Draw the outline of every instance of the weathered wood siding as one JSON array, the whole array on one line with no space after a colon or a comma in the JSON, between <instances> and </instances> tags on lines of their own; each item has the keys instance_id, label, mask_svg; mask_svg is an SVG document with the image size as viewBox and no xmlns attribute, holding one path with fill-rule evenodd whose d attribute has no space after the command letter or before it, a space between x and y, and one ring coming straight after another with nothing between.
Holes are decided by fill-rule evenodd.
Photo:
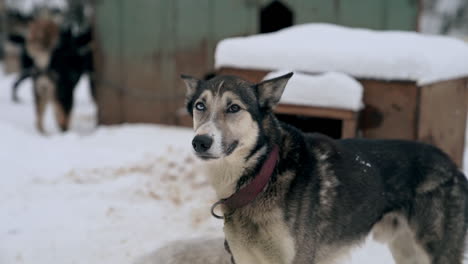
<instances>
[{"instance_id":1,"label":"weathered wood siding","mask_svg":"<svg viewBox=\"0 0 468 264\"><path fill-rule=\"evenodd\" d=\"M461 167L463 160L465 141L467 109L468 78L439 82L421 87L421 93L420 97L417 133L417 139L438 146L452 157Z\"/></svg>"},{"instance_id":2,"label":"weathered wood siding","mask_svg":"<svg viewBox=\"0 0 468 264\"><path fill-rule=\"evenodd\" d=\"M100 124L110 124L126 122L149 122L169 124L177 124L176 112L183 104L185 89L179 79L181 72L200 77L213 70L214 58L214 50L217 42L227 37L247 35L258 33L259 27L259 13L262 7L271 2L266 0L96 0L95 5L96 16L95 22L98 104L98 119ZM310 22L326 22L378 29L415 30L418 11L418 0L288 0L284 1L293 12L295 24Z\"/></svg>"}]
</instances>

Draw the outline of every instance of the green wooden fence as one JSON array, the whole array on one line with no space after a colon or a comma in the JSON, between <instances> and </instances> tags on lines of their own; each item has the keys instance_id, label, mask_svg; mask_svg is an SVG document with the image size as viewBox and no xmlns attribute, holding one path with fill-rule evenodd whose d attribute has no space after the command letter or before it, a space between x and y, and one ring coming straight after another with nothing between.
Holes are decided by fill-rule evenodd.
<instances>
[{"instance_id":1,"label":"green wooden fence","mask_svg":"<svg viewBox=\"0 0 468 264\"><path fill-rule=\"evenodd\" d=\"M214 49L218 41L227 37L253 34L258 33L260 9L271 1L265 0L96 0L95 34L97 47L96 58L97 62L99 121L104 124L127 122L150 122L176 124L175 112L183 105L184 89L178 77L181 72L201 77L212 69ZM322 22L333 23L356 27L364 27L378 29L416 30L419 7L419 0L290 0L283 2L293 11L295 23Z\"/></svg>"}]
</instances>

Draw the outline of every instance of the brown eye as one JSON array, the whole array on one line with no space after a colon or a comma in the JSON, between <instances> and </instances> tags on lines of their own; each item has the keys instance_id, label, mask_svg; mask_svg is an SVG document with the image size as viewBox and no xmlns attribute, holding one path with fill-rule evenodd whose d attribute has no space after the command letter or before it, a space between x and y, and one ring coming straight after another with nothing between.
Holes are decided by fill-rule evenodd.
<instances>
[{"instance_id":1,"label":"brown eye","mask_svg":"<svg viewBox=\"0 0 468 264\"><path fill-rule=\"evenodd\" d=\"M195 109L199 111L203 111L207 108L206 107L203 103L199 102L197 104L196 102Z\"/></svg>"},{"instance_id":2,"label":"brown eye","mask_svg":"<svg viewBox=\"0 0 468 264\"><path fill-rule=\"evenodd\" d=\"M235 113L239 111L240 111L240 106L236 104L234 104L230 106L227 110L228 113Z\"/></svg>"}]
</instances>

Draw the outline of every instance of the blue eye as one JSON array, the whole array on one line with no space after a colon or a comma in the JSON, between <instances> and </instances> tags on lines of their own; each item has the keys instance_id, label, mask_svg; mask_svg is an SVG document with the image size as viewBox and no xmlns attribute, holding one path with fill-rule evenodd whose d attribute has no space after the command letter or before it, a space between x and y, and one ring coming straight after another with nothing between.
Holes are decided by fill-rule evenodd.
<instances>
[{"instance_id":1,"label":"blue eye","mask_svg":"<svg viewBox=\"0 0 468 264\"><path fill-rule=\"evenodd\" d=\"M195 105L196 110L201 111L203 111L207 108L206 107L203 103L199 102Z\"/></svg>"},{"instance_id":2,"label":"blue eye","mask_svg":"<svg viewBox=\"0 0 468 264\"><path fill-rule=\"evenodd\" d=\"M235 104L234 104L230 106L229 107L227 110L228 113L234 113L239 112L241 108L240 107L239 105Z\"/></svg>"}]
</instances>

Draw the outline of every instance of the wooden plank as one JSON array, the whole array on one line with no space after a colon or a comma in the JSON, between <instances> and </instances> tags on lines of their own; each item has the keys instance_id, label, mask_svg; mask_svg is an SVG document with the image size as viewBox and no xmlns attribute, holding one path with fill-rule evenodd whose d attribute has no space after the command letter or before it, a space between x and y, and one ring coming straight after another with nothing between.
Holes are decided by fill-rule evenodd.
<instances>
[{"instance_id":1,"label":"wooden plank","mask_svg":"<svg viewBox=\"0 0 468 264\"><path fill-rule=\"evenodd\" d=\"M338 23L338 13L339 1L321 0L306 1L302 0L293 0L286 3L290 5L294 12L295 18L295 24L300 24L313 22L332 23Z\"/></svg>"},{"instance_id":2,"label":"wooden plank","mask_svg":"<svg viewBox=\"0 0 468 264\"><path fill-rule=\"evenodd\" d=\"M358 123L357 117L352 119L348 119L342 120L342 129L341 138L353 138L357 137Z\"/></svg>"},{"instance_id":3,"label":"wooden plank","mask_svg":"<svg viewBox=\"0 0 468 264\"><path fill-rule=\"evenodd\" d=\"M188 0L178 0L176 3L177 20L175 22L175 34L176 58L176 72L187 74L198 77L201 77L208 72L212 70L215 44L210 35L212 33L210 27L212 13L209 13L211 0L200 0L196 1ZM182 83L179 77L177 75L178 83Z\"/></svg>"},{"instance_id":4,"label":"wooden plank","mask_svg":"<svg viewBox=\"0 0 468 264\"><path fill-rule=\"evenodd\" d=\"M125 68L125 76L122 99L124 120L128 122L145 122L169 124L175 123L175 106L174 102L178 98L174 90L175 82L174 40L175 16L175 1L164 1L139 0L137 1L123 1L122 11L123 15L123 64Z\"/></svg>"},{"instance_id":5,"label":"wooden plank","mask_svg":"<svg viewBox=\"0 0 468 264\"><path fill-rule=\"evenodd\" d=\"M338 23L342 25L353 27L361 27L375 29L384 29L385 23L385 13L384 2L387 0L340 0L339 3L339 8Z\"/></svg>"},{"instance_id":6,"label":"wooden plank","mask_svg":"<svg viewBox=\"0 0 468 264\"><path fill-rule=\"evenodd\" d=\"M193 119L190 115L186 110L185 108L179 108L176 114L177 116L177 125L186 127L193 128Z\"/></svg>"},{"instance_id":7,"label":"wooden plank","mask_svg":"<svg viewBox=\"0 0 468 264\"><path fill-rule=\"evenodd\" d=\"M468 78L435 83L421 87L420 112L419 124L417 132L417 139L425 142L436 145L449 154L460 167L462 166L465 141L466 118L467 112L467 82Z\"/></svg>"},{"instance_id":8,"label":"wooden plank","mask_svg":"<svg viewBox=\"0 0 468 264\"><path fill-rule=\"evenodd\" d=\"M174 102L177 108L182 107L184 103L186 88L180 78L180 74L185 74L201 78L207 73L212 71L215 44L212 40L210 26L212 15L210 9L211 0L200 0L196 1L188 0L178 0L176 3L177 14L175 34L176 34L175 41L176 50L175 55L175 64L174 87L172 87L177 98Z\"/></svg>"},{"instance_id":9,"label":"wooden plank","mask_svg":"<svg viewBox=\"0 0 468 264\"><path fill-rule=\"evenodd\" d=\"M418 30L418 24L420 5L420 0L393 0L391 1L384 1L386 9L386 16L384 28L386 29L399 30L407 30L414 31Z\"/></svg>"},{"instance_id":10,"label":"wooden plank","mask_svg":"<svg viewBox=\"0 0 468 264\"><path fill-rule=\"evenodd\" d=\"M211 0L210 11L212 21L210 27L212 31L211 37L216 42L228 37L239 36L244 36L254 34L259 31L258 10L258 4L250 0L245 1L233 0Z\"/></svg>"},{"instance_id":11,"label":"wooden plank","mask_svg":"<svg viewBox=\"0 0 468 264\"><path fill-rule=\"evenodd\" d=\"M121 55L122 45L121 23L122 19L120 11L120 5L122 0L105 0L101 1L97 1L95 7L94 31L95 40L94 53L97 100L98 116L98 124L114 124L123 122L121 98L121 86L123 81L122 74L122 59Z\"/></svg>"},{"instance_id":12,"label":"wooden plank","mask_svg":"<svg viewBox=\"0 0 468 264\"><path fill-rule=\"evenodd\" d=\"M255 83L261 82L265 76L269 73L269 71L261 70L243 69L235 68L226 67L218 69L217 74L222 75L233 75L238 76L250 82Z\"/></svg>"},{"instance_id":13,"label":"wooden plank","mask_svg":"<svg viewBox=\"0 0 468 264\"><path fill-rule=\"evenodd\" d=\"M378 138L401 139L415 140L416 136L417 108L418 88L414 82L409 82L366 80L359 80L364 88L363 100L365 105L365 109L361 113L360 127L363 132L363 136L367 138Z\"/></svg>"},{"instance_id":14,"label":"wooden plank","mask_svg":"<svg viewBox=\"0 0 468 264\"><path fill-rule=\"evenodd\" d=\"M275 113L299 115L315 117L328 118L343 120L346 119L352 119L356 117L356 112L349 110L337 109L327 108L308 106L297 105L287 104L279 104L275 109Z\"/></svg>"}]
</instances>

